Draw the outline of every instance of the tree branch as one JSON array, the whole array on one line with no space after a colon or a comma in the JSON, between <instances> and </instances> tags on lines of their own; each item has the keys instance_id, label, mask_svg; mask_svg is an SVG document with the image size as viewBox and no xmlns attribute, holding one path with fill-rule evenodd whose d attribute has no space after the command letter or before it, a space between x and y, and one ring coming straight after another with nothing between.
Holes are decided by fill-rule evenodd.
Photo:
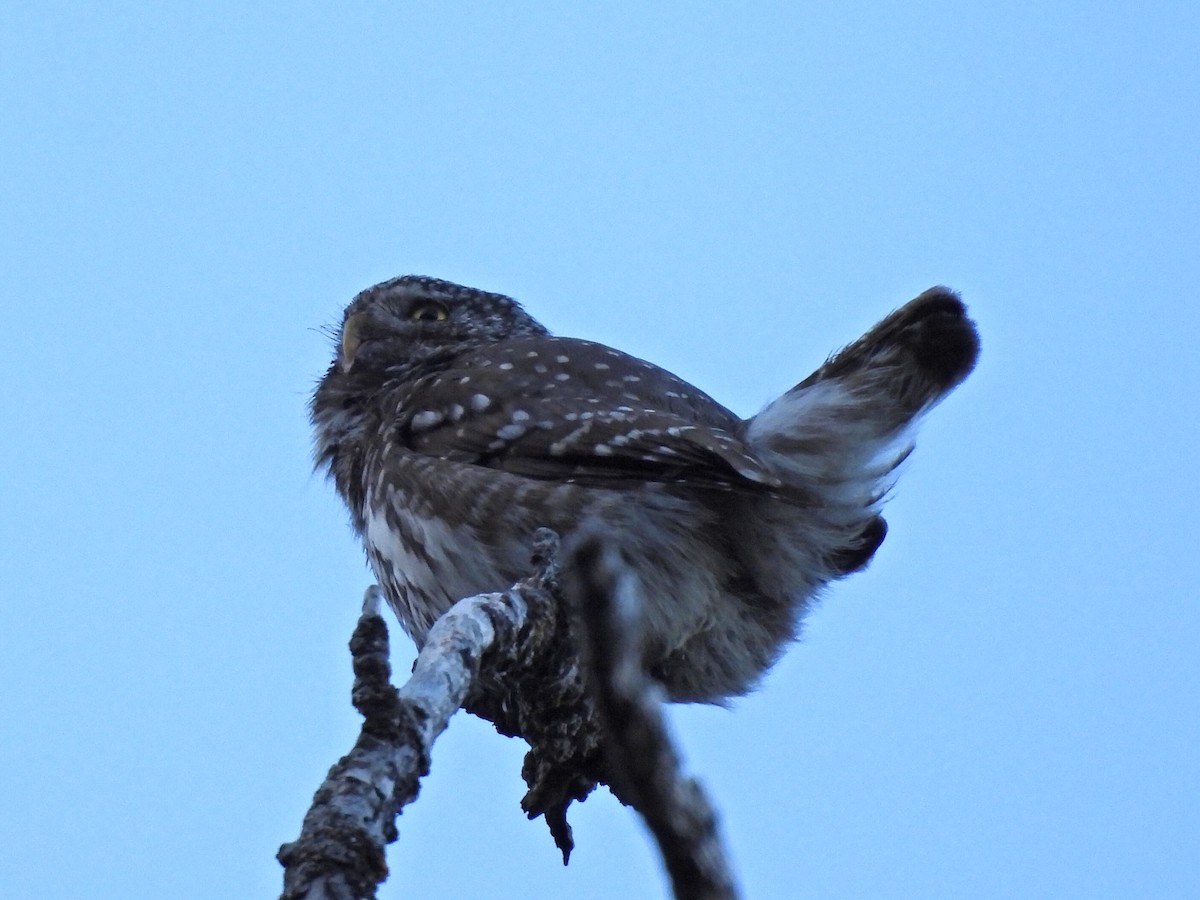
<instances>
[{"instance_id":1,"label":"tree branch","mask_svg":"<svg viewBox=\"0 0 1200 900\"><path fill-rule=\"evenodd\" d=\"M276 856L285 868L283 900L357 900L374 897L377 885L388 875L383 848L397 837L395 819L402 807L417 797L420 778L428 773L432 746L474 686L485 654L495 649L519 653L525 642L516 637L533 620L529 612L551 602L535 579L503 592L462 599L434 624L406 685L398 692L390 683L389 644L386 626L380 614L380 591L374 586L367 591L363 612L350 642L355 674L352 699L365 721L353 749L333 766L316 794L297 841L282 846Z\"/></svg>"},{"instance_id":2,"label":"tree branch","mask_svg":"<svg viewBox=\"0 0 1200 900\"><path fill-rule=\"evenodd\" d=\"M716 816L699 782L684 776L663 715L664 690L646 675L642 657L642 601L633 578L597 535L585 536L569 550L564 566L564 593L571 601L581 629L581 652L603 730L603 753L606 781L617 797L641 813L657 842L672 882L674 897L689 900L732 900L738 896L720 837Z\"/></svg>"},{"instance_id":3,"label":"tree branch","mask_svg":"<svg viewBox=\"0 0 1200 900\"><path fill-rule=\"evenodd\" d=\"M395 817L417 796L435 741L460 706L492 722L502 734L524 737L530 746L522 772L529 789L521 805L530 818L544 816L565 863L574 845L566 809L601 783L609 784L620 800L638 810L655 835L678 899L725 900L736 896L713 813L697 782L683 777L662 716L662 691L642 671L640 645L640 599L617 558L594 537L578 541L567 555L565 588L560 584L557 535L543 528L535 537L533 558L536 574L505 592L462 599L434 624L403 689L390 685L389 643L378 587L368 590L362 614L350 643L355 675L352 699L365 720L353 750L334 765L316 794L297 841L283 845L276 856L285 868L282 900L369 900L387 875L385 846L396 839Z\"/></svg>"}]
</instances>

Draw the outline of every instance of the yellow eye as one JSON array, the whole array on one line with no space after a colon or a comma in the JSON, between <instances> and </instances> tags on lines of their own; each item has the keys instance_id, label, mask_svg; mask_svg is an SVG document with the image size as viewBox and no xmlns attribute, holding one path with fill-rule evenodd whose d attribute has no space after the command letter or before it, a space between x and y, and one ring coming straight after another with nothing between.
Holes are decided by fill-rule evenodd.
<instances>
[{"instance_id":1,"label":"yellow eye","mask_svg":"<svg viewBox=\"0 0 1200 900\"><path fill-rule=\"evenodd\" d=\"M446 307L438 303L426 301L417 305L410 310L409 317L412 321L423 322L434 322L443 321L448 318L448 311Z\"/></svg>"}]
</instances>

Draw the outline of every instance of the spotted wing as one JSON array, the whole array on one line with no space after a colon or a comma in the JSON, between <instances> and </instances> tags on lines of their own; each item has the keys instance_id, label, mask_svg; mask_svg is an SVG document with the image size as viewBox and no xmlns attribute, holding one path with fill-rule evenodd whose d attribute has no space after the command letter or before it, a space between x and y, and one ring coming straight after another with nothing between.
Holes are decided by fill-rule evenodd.
<instances>
[{"instance_id":1,"label":"spotted wing","mask_svg":"<svg viewBox=\"0 0 1200 900\"><path fill-rule=\"evenodd\" d=\"M528 477L612 486L631 483L684 481L718 487L767 490L780 484L741 439L743 421L710 397L663 369L602 345L575 339L538 336L500 342L459 358L452 365L418 381L403 405L401 428L406 445L422 454L487 466Z\"/></svg>"}]
</instances>

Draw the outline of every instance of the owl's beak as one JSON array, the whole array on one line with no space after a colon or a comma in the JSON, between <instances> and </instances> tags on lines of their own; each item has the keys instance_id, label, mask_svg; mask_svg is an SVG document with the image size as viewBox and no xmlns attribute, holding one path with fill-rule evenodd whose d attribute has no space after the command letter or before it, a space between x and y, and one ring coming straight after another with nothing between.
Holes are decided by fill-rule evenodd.
<instances>
[{"instance_id":1,"label":"owl's beak","mask_svg":"<svg viewBox=\"0 0 1200 900\"><path fill-rule=\"evenodd\" d=\"M356 313L349 316L343 324L338 362L339 367L343 373L349 373L355 361L355 354L361 341L360 330L363 319L362 313Z\"/></svg>"}]
</instances>

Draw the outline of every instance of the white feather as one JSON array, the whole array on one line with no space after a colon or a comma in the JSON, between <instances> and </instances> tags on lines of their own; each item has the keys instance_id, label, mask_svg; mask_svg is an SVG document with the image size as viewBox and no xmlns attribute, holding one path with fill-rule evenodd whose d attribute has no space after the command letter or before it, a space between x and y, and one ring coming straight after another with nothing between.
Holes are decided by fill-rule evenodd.
<instances>
[{"instance_id":1,"label":"white feather","mask_svg":"<svg viewBox=\"0 0 1200 900\"><path fill-rule=\"evenodd\" d=\"M876 511L897 477L897 466L911 451L920 416L915 417L896 429L894 415L873 414L871 402L851 390L839 379L827 379L786 393L768 405L748 423L747 441L774 470L785 483L816 494L821 502L832 510L843 509L857 518L867 509Z\"/></svg>"}]
</instances>

